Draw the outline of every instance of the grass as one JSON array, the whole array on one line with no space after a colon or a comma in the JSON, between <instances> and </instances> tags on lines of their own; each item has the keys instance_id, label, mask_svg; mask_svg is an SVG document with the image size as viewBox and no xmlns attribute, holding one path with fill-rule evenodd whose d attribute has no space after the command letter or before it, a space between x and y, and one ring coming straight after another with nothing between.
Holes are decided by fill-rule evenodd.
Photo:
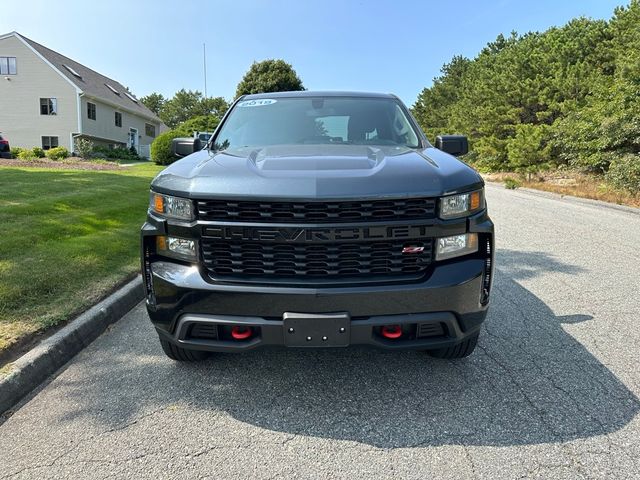
<instances>
[{"instance_id":1,"label":"grass","mask_svg":"<svg viewBox=\"0 0 640 480\"><path fill-rule=\"evenodd\" d=\"M30 336L60 324L90 306L116 286L139 270L139 229L145 218L150 180L163 168L149 163L116 170L98 171L43 168L22 168L0 167L0 223L2 230L0 237L0 356Z\"/></svg>"},{"instance_id":2,"label":"grass","mask_svg":"<svg viewBox=\"0 0 640 480\"><path fill-rule=\"evenodd\" d=\"M516 189L520 187L521 186L521 182L511 177L505 177L504 182L505 188L510 189Z\"/></svg>"}]
</instances>

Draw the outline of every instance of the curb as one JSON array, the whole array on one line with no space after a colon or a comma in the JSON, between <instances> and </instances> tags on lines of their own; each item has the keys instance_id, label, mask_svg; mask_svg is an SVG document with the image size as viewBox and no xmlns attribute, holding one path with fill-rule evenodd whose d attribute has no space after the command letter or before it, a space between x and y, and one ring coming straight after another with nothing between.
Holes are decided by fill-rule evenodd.
<instances>
[{"instance_id":1,"label":"curb","mask_svg":"<svg viewBox=\"0 0 640 480\"><path fill-rule=\"evenodd\" d=\"M111 324L116 322L144 298L144 294L141 277L139 276L99 303L94 306L11 364L11 371L6 377L0 378L0 415L17 404L20 400L37 387L48 377L64 365L74 356L94 340Z\"/></svg>"},{"instance_id":2,"label":"curb","mask_svg":"<svg viewBox=\"0 0 640 480\"><path fill-rule=\"evenodd\" d=\"M567 201L576 204L605 208L636 215L640 215L640 209L635 207L608 202L602 200L592 199L542 190L533 189L525 187L519 187L513 191L518 191L546 198ZM497 188L505 189L504 184L499 182L485 180L485 183Z\"/></svg>"}]
</instances>

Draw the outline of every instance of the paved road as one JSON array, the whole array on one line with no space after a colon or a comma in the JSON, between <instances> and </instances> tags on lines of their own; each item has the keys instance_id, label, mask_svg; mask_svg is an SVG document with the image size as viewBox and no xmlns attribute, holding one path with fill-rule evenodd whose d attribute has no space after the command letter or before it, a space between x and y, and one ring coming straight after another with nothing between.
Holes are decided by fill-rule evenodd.
<instances>
[{"instance_id":1,"label":"paved road","mask_svg":"<svg viewBox=\"0 0 640 480\"><path fill-rule=\"evenodd\" d=\"M225 356L197 365L178 365L164 358L141 305L105 333L0 427L0 478L195 478L490 478L640 478L640 275L640 215L491 185L488 190L491 212L498 227L498 261L492 308L478 350L470 359L454 362L430 359L419 353L389 353L359 349L320 351L267 351Z\"/></svg>"}]
</instances>

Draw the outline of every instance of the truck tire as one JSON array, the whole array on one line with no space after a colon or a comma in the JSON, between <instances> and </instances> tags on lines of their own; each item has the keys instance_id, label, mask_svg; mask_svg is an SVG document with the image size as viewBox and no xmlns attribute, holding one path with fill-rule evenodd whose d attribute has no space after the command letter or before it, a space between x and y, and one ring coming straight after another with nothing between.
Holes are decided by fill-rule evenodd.
<instances>
[{"instance_id":1,"label":"truck tire","mask_svg":"<svg viewBox=\"0 0 640 480\"><path fill-rule=\"evenodd\" d=\"M438 349L428 350L426 352L429 356L444 359L460 359L468 356L475 350L479 336L479 332L474 335L450 347Z\"/></svg>"},{"instance_id":2,"label":"truck tire","mask_svg":"<svg viewBox=\"0 0 640 480\"><path fill-rule=\"evenodd\" d=\"M165 340L160 339L161 346L165 354L171 359L175 361L186 362L191 362L203 360L209 357L209 352L185 349L177 346Z\"/></svg>"}]
</instances>

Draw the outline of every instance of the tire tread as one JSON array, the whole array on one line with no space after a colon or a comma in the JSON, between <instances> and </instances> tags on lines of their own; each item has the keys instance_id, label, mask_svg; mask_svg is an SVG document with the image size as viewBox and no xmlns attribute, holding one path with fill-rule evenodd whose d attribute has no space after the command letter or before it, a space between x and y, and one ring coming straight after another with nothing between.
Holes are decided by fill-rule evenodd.
<instances>
[{"instance_id":1,"label":"tire tread","mask_svg":"<svg viewBox=\"0 0 640 480\"><path fill-rule=\"evenodd\" d=\"M427 354L435 358L448 359L460 359L469 356L476 348L479 336L479 332L474 335L450 347L438 349L427 350Z\"/></svg>"},{"instance_id":2,"label":"tire tread","mask_svg":"<svg viewBox=\"0 0 640 480\"><path fill-rule=\"evenodd\" d=\"M209 356L208 352L185 349L177 346L165 340L160 339L161 346L165 354L172 360L182 362L193 362L203 360Z\"/></svg>"}]
</instances>

